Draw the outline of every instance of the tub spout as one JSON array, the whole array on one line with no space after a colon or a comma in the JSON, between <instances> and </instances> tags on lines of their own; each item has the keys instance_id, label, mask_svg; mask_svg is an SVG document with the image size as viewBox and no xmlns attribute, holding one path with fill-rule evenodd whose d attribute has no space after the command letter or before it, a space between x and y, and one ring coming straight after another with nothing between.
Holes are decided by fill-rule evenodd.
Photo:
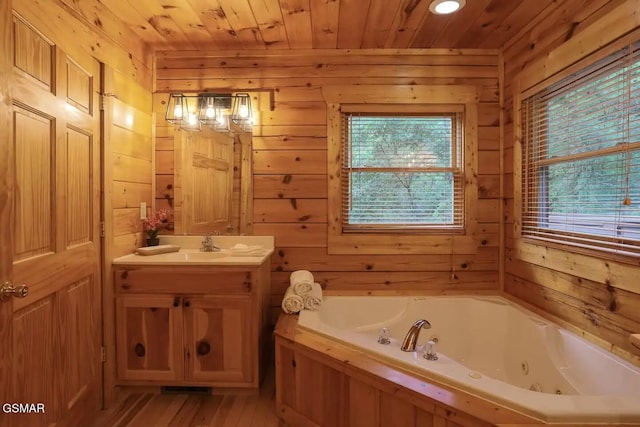
<instances>
[{"instance_id":1,"label":"tub spout","mask_svg":"<svg viewBox=\"0 0 640 427\"><path fill-rule=\"evenodd\" d=\"M431 329L431 324L427 320L421 319L413 324L407 333L405 337L401 346L401 350L407 352L411 352L416 350L416 346L418 339L419 334L421 329Z\"/></svg>"}]
</instances>

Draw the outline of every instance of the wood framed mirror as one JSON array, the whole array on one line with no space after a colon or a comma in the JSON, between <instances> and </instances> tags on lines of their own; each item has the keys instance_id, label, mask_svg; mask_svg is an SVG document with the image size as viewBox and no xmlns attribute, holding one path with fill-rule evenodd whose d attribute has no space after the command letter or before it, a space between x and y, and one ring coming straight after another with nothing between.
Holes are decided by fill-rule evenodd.
<instances>
[{"instance_id":1,"label":"wood framed mirror","mask_svg":"<svg viewBox=\"0 0 640 427\"><path fill-rule=\"evenodd\" d=\"M215 131L207 127L198 132L176 130L174 134L174 178L173 182L174 224L174 233L184 235L201 235L207 233L234 234L252 234L252 196L251 149L252 135L239 129L229 133Z\"/></svg>"}]
</instances>

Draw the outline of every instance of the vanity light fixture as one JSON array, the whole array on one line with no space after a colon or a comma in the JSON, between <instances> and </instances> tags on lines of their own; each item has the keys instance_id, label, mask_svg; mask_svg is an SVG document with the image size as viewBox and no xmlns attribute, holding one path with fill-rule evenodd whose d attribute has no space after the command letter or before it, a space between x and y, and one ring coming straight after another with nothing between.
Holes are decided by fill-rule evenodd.
<instances>
[{"instance_id":1,"label":"vanity light fixture","mask_svg":"<svg viewBox=\"0 0 640 427\"><path fill-rule=\"evenodd\" d=\"M253 124L253 115L251 103L251 96L247 93L226 94L212 93L191 94L171 93L167 105L165 116L166 121L177 126L186 131L200 131L203 126L208 126L219 132L232 132L231 122L244 131L250 132Z\"/></svg>"},{"instance_id":2,"label":"vanity light fixture","mask_svg":"<svg viewBox=\"0 0 640 427\"><path fill-rule=\"evenodd\" d=\"M429 9L432 13L440 15L450 14L459 10L466 5L466 0L434 0L429 4Z\"/></svg>"}]
</instances>

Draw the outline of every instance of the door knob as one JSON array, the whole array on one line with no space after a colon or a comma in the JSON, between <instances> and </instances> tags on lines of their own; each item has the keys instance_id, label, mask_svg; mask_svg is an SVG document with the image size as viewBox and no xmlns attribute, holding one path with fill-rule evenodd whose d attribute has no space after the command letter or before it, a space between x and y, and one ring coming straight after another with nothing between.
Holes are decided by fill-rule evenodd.
<instances>
[{"instance_id":1,"label":"door knob","mask_svg":"<svg viewBox=\"0 0 640 427\"><path fill-rule=\"evenodd\" d=\"M25 298L28 294L28 287L25 285L19 285L14 287L10 282L4 282L0 287L0 301L4 301L12 297L19 298Z\"/></svg>"}]
</instances>

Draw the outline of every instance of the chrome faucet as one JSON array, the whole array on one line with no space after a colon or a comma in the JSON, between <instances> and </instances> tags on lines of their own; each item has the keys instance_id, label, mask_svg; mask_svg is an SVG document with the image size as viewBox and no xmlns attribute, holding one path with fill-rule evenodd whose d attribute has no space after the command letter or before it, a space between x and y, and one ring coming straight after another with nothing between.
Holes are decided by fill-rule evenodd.
<instances>
[{"instance_id":1,"label":"chrome faucet","mask_svg":"<svg viewBox=\"0 0 640 427\"><path fill-rule=\"evenodd\" d=\"M411 352L416 350L416 346L418 339L419 334L421 329L431 329L431 324L427 320L421 319L413 324L407 333L405 337L401 346L401 350L407 352Z\"/></svg>"},{"instance_id":2,"label":"chrome faucet","mask_svg":"<svg viewBox=\"0 0 640 427\"><path fill-rule=\"evenodd\" d=\"M220 248L214 245L211 233L206 233L203 237L202 244L202 248L201 246L200 251L205 252L217 252L221 250Z\"/></svg>"}]
</instances>

